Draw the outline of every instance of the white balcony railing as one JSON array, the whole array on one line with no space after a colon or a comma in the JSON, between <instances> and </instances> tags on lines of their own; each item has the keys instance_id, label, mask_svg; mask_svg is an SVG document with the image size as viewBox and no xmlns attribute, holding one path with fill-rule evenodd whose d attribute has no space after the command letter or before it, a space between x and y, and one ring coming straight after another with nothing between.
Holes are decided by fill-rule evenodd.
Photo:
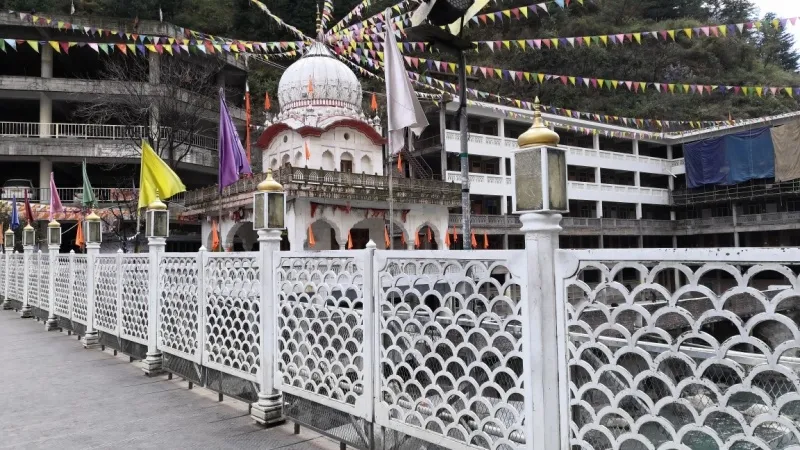
<instances>
[{"instance_id":1,"label":"white balcony railing","mask_svg":"<svg viewBox=\"0 0 800 450\"><path fill-rule=\"evenodd\" d=\"M134 188L92 188L96 201L101 204L135 205L138 200L138 189ZM0 190L0 199L10 201L15 198L20 205L24 201L25 193L27 190L30 201L34 203L49 203L50 199L50 188L45 188L5 187ZM57 190L61 202L66 206L76 206L81 204L83 199L83 188L58 188ZM168 199L170 203L175 203L182 204L185 197L185 193L180 193Z\"/></svg>"}]
</instances>

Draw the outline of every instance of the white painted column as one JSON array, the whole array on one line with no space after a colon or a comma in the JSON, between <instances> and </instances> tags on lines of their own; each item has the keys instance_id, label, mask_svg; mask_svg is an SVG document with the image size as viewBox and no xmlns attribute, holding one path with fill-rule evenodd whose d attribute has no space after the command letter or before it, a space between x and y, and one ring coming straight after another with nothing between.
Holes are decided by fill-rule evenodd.
<instances>
[{"instance_id":1,"label":"white painted column","mask_svg":"<svg viewBox=\"0 0 800 450\"><path fill-rule=\"evenodd\" d=\"M47 331L53 331L59 329L58 324L58 320L55 314L55 295L56 297L55 286L56 273L58 270L58 263L57 259L59 255L60 245L49 245L47 257L49 258L49 276L47 281L49 286L48 291L48 307L49 315L45 325Z\"/></svg>"},{"instance_id":2,"label":"white painted column","mask_svg":"<svg viewBox=\"0 0 800 450\"><path fill-rule=\"evenodd\" d=\"M528 333L528 345L525 357L529 364L526 370L533 374L533 382L525 396L529 400L532 410L526 410L528 437L526 448L537 450L550 450L568 447L567 442L569 421L564 419L569 417L568 390L565 372L567 368L565 350L560 338L565 332L563 321L564 296L557 295L555 266L559 263L556 253L558 249L561 214L527 213L521 216L522 227L525 237L528 285L526 294L525 322Z\"/></svg>"},{"instance_id":3,"label":"white painted column","mask_svg":"<svg viewBox=\"0 0 800 450\"><path fill-rule=\"evenodd\" d=\"M20 312L21 318L33 318L32 311L28 298L30 291L29 274L32 267L32 260L34 253L34 248L32 244L24 247L23 258L24 277L23 280L23 291L22 306Z\"/></svg>"},{"instance_id":4,"label":"white painted column","mask_svg":"<svg viewBox=\"0 0 800 450\"><path fill-rule=\"evenodd\" d=\"M503 234L503 249L509 249L509 235L507 234Z\"/></svg>"},{"instance_id":5,"label":"white painted column","mask_svg":"<svg viewBox=\"0 0 800 450\"><path fill-rule=\"evenodd\" d=\"M596 218L603 218L603 202L604 201L600 200L596 202Z\"/></svg>"},{"instance_id":6,"label":"white painted column","mask_svg":"<svg viewBox=\"0 0 800 450\"><path fill-rule=\"evenodd\" d=\"M83 338L82 343L85 349L92 349L100 347L99 340L99 333L94 329L95 315L95 301L96 297L95 292L96 279L95 268L95 264L96 258L100 251L101 243L86 243L87 265L86 271L87 283L87 327L86 332Z\"/></svg>"},{"instance_id":7,"label":"white painted column","mask_svg":"<svg viewBox=\"0 0 800 450\"><path fill-rule=\"evenodd\" d=\"M638 172L634 172L634 182L635 186L640 187L641 187L641 173L637 171Z\"/></svg>"},{"instance_id":8,"label":"white painted column","mask_svg":"<svg viewBox=\"0 0 800 450\"><path fill-rule=\"evenodd\" d=\"M4 300L2 306L2 310L8 310L12 309L9 297L10 271L9 264L10 266L11 256L15 253L13 248L5 247L4 252L2 256L5 260L4 271L3 275L5 280L3 294L3 298Z\"/></svg>"},{"instance_id":9,"label":"white painted column","mask_svg":"<svg viewBox=\"0 0 800 450\"><path fill-rule=\"evenodd\" d=\"M600 150L600 136L597 134L593 134L593 149L598 150Z\"/></svg>"},{"instance_id":10,"label":"white painted column","mask_svg":"<svg viewBox=\"0 0 800 450\"><path fill-rule=\"evenodd\" d=\"M601 184L601 169L600 167L596 167L595 170L595 184Z\"/></svg>"},{"instance_id":11,"label":"white painted column","mask_svg":"<svg viewBox=\"0 0 800 450\"><path fill-rule=\"evenodd\" d=\"M739 248L740 246L740 238L738 230L737 232L738 221L738 217L737 206L734 202L731 206L734 232L733 231L734 239L734 247Z\"/></svg>"},{"instance_id":12,"label":"white painted column","mask_svg":"<svg viewBox=\"0 0 800 450\"><path fill-rule=\"evenodd\" d=\"M498 136L502 138L505 138L505 121L503 117L502 117L498 119Z\"/></svg>"},{"instance_id":13,"label":"white painted column","mask_svg":"<svg viewBox=\"0 0 800 450\"><path fill-rule=\"evenodd\" d=\"M259 230L258 235L261 270L260 276L261 296L261 304L260 327L262 331L262 346L260 354L260 371L258 375L260 388L258 395L258 401L251 406L251 418L261 425L273 425L285 422L282 408L283 404L281 393L276 389L275 377L276 373L275 358L277 333L276 328L278 310L275 280L275 274L279 262L275 254L280 250L281 230Z\"/></svg>"},{"instance_id":14,"label":"white painted column","mask_svg":"<svg viewBox=\"0 0 800 450\"><path fill-rule=\"evenodd\" d=\"M145 359L142 362L143 366L142 369L147 376L153 376L161 373L163 360L161 352L158 349L158 322L159 280L159 264L160 254L164 252L166 245L166 239L161 237L148 237L149 275L148 322L148 331L147 335L148 347Z\"/></svg>"},{"instance_id":15,"label":"white painted column","mask_svg":"<svg viewBox=\"0 0 800 450\"><path fill-rule=\"evenodd\" d=\"M642 203L636 203L636 218L637 220L641 220L643 216L642 205Z\"/></svg>"},{"instance_id":16,"label":"white painted column","mask_svg":"<svg viewBox=\"0 0 800 450\"><path fill-rule=\"evenodd\" d=\"M53 165L51 160L44 158L42 158L39 163L39 182L38 186L39 190L39 201L46 204L49 203L50 195L49 191L50 183L50 175L53 170Z\"/></svg>"},{"instance_id":17,"label":"white painted column","mask_svg":"<svg viewBox=\"0 0 800 450\"><path fill-rule=\"evenodd\" d=\"M40 105L39 132L40 137L49 137L52 135L50 126L52 123L52 100L47 93L43 92L39 94ZM49 79L53 77L53 48L48 45L40 46L41 58L41 78Z\"/></svg>"},{"instance_id":18,"label":"white painted column","mask_svg":"<svg viewBox=\"0 0 800 450\"><path fill-rule=\"evenodd\" d=\"M632 143L632 151L634 155L639 155L639 141L637 140L633 140Z\"/></svg>"}]
</instances>

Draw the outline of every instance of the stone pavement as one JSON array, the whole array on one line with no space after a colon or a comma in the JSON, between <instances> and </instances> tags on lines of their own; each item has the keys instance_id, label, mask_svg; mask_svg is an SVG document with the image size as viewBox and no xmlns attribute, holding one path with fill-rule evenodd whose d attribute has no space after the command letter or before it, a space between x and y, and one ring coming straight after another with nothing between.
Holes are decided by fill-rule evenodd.
<instances>
[{"instance_id":1,"label":"stone pavement","mask_svg":"<svg viewBox=\"0 0 800 450\"><path fill-rule=\"evenodd\" d=\"M46 332L44 324L33 319L20 319L18 313L0 310L0 448L117 449L247 449L326 450L338 449L338 444L303 429L300 435L293 435L291 424L269 429L260 428L249 418L246 404L227 398L221 403L217 401L217 394L201 388L187 389L188 384L177 377L170 381L164 376L147 378L136 363L130 364L127 356L114 356L110 351L84 350L77 338L60 332Z\"/></svg>"}]
</instances>

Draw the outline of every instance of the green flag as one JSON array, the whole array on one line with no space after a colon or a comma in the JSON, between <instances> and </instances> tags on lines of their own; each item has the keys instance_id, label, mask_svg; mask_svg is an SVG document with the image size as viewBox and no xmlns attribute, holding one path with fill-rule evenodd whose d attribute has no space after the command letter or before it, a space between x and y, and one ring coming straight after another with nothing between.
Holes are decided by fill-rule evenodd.
<instances>
[{"instance_id":1,"label":"green flag","mask_svg":"<svg viewBox=\"0 0 800 450\"><path fill-rule=\"evenodd\" d=\"M84 159L82 166L83 184L82 203L84 207L97 207L97 201L90 182L88 177L87 170L86 162Z\"/></svg>"}]
</instances>

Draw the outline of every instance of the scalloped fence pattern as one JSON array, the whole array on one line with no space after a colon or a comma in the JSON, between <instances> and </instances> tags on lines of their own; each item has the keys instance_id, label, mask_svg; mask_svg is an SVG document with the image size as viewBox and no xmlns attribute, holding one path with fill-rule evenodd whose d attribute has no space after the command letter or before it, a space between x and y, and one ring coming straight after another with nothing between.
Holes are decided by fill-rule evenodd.
<instances>
[{"instance_id":1,"label":"scalloped fence pattern","mask_svg":"<svg viewBox=\"0 0 800 450\"><path fill-rule=\"evenodd\" d=\"M728 262L655 262L581 261L576 275L564 281L566 306L571 448L598 449L644 449L667 448L711 449L800 449L800 282L797 267L778 263Z\"/></svg>"}]
</instances>

